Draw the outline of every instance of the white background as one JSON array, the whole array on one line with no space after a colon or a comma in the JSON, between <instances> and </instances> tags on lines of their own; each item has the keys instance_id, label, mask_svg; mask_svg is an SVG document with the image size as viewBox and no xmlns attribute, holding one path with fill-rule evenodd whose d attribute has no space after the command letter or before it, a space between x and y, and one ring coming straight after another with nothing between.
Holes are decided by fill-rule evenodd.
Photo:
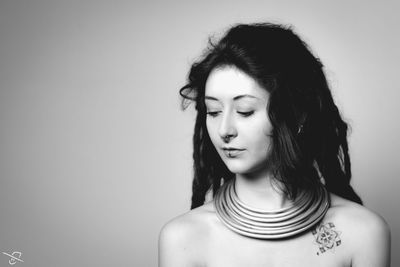
<instances>
[{"instance_id":1,"label":"white background","mask_svg":"<svg viewBox=\"0 0 400 267\"><path fill-rule=\"evenodd\" d=\"M164 223L189 209L192 173L191 142L194 117L193 107L182 113L177 90L183 85L191 63L201 54L211 33L219 36L232 23L268 21L291 24L323 62L337 103L352 129L349 137L352 161L353 185L368 207L384 217L392 229L393 266L400 266L399 247L400 224L399 211L399 104L400 21L398 15L400 5L396 1L209 1L100 1L0 0L0 252L21 251L24 262L16 265L24 266L157 266L157 234ZM8 257L0 253L0 266L8 266Z\"/></svg>"}]
</instances>

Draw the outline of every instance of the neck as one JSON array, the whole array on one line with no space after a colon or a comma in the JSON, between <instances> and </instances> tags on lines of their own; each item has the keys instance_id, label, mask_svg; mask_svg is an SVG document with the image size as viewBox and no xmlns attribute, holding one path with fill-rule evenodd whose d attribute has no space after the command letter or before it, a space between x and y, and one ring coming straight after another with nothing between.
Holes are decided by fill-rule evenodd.
<instances>
[{"instance_id":1,"label":"neck","mask_svg":"<svg viewBox=\"0 0 400 267\"><path fill-rule=\"evenodd\" d=\"M289 206L293 202L288 199L284 193L280 192L276 185L276 182L270 173L265 172L262 174L254 175L242 174L236 174L235 181L235 186L237 195L239 199L247 205L256 208L268 211L276 210L284 208Z\"/></svg>"}]
</instances>

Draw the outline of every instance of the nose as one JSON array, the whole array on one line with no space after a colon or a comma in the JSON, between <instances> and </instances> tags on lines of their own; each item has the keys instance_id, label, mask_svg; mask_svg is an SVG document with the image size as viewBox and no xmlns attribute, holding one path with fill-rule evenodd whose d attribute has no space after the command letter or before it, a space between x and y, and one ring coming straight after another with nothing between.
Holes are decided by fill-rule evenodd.
<instances>
[{"instance_id":1,"label":"nose","mask_svg":"<svg viewBox=\"0 0 400 267\"><path fill-rule=\"evenodd\" d=\"M237 136L237 131L234 120L230 114L224 114L226 115L222 115L222 118L219 126L219 130L218 132L222 140L227 143L233 138Z\"/></svg>"}]
</instances>

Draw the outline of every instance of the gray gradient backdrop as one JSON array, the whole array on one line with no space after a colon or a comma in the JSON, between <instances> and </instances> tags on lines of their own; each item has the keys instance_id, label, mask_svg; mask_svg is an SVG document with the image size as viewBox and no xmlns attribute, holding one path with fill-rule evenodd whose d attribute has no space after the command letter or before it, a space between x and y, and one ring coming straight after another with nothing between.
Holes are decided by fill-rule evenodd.
<instances>
[{"instance_id":1,"label":"gray gradient backdrop","mask_svg":"<svg viewBox=\"0 0 400 267\"><path fill-rule=\"evenodd\" d=\"M206 44L208 35L213 33L217 36L229 25L236 22L270 21L294 24L298 32L310 45L325 65L335 98L345 117L351 125L350 145L353 167L353 184L364 200L366 206L382 215L392 228L392 266L400 265L399 248L400 223L399 214L399 102L400 22L398 15L400 5L394 1L222 1L85 1L0 0L0 252L22 251L23 261L14 266L157 266L157 238L160 229L165 222L189 209L192 169L191 140L194 117L193 107L182 113L179 108L178 88L184 84L189 65L200 53ZM0 253L0 266L8 266L8 257Z\"/></svg>"}]
</instances>

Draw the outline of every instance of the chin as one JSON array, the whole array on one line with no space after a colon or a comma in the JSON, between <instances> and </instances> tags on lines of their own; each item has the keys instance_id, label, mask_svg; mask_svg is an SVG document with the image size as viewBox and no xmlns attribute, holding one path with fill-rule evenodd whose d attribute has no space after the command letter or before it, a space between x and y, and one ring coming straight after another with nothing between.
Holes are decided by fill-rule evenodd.
<instances>
[{"instance_id":1,"label":"chin","mask_svg":"<svg viewBox=\"0 0 400 267\"><path fill-rule=\"evenodd\" d=\"M252 172L252 168L249 167L249 166L242 163L234 162L225 162L226 165L230 172L234 173L235 174L243 174L247 173Z\"/></svg>"},{"instance_id":2,"label":"chin","mask_svg":"<svg viewBox=\"0 0 400 267\"><path fill-rule=\"evenodd\" d=\"M261 166L249 164L245 164L244 162L225 162L226 165L230 172L234 173L235 174L250 174L254 173L261 172L265 169L265 165Z\"/></svg>"}]
</instances>

